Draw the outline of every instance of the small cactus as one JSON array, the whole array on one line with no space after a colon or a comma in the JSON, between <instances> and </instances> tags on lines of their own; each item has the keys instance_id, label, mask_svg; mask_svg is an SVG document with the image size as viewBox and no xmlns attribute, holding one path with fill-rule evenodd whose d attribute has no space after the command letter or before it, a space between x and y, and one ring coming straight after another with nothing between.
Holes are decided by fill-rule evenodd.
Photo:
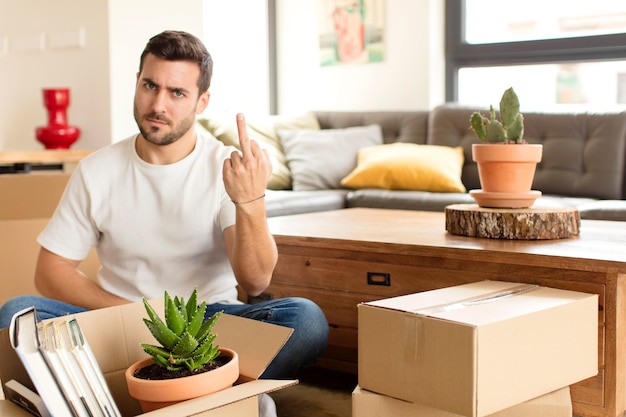
<instances>
[{"instance_id":1,"label":"small cactus","mask_svg":"<svg viewBox=\"0 0 626 417\"><path fill-rule=\"evenodd\" d=\"M500 142L509 143L523 143L524 123L523 116L519 111L519 101L517 96L512 87L504 92L500 102L500 113L501 121L497 120L494 108L490 105L490 118L486 118L479 112L472 113L470 120L470 128L482 142L496 143Z\"/></svg>"},{"instance_id":2,"label":"small cactus","mask_svg":"<svg viewBox=\"0 0 626 417\"><path fill-rule=\"evenodd\" d=\"M143 302L149 318L144 318L144 322L160 346L148 344L140 344L145 352L152 356L153 363L172 371L187 369L192 372L203 367L203 365L212 361L219 355L219 346L213 346L212 343L216 336L211 332L213 327L223 312L218 312L205 321L206 301L198 307L197 290L195 288L187 303L177 295L173 300L165 290L164 301L165 322L160 318L144 297Z\"/></svg>"}]
</instances>

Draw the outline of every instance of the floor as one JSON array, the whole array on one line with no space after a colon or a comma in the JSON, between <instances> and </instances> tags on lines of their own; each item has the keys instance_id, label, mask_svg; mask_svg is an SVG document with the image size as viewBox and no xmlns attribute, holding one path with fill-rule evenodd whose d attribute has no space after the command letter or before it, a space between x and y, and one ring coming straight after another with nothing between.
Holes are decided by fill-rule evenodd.
<instances>
[{"instance_id":1,"label":"floor","mask_svg":"<svg viewBox=\"0 0 626 417\"><path fill-rule=\"evenodd\" d=\"M357 375L338 372L316 367L304 369L298 377L299 384L270 394L276 403L278 417L351 417L351 394L357 384Z\"/></svg>"}]
</instances>

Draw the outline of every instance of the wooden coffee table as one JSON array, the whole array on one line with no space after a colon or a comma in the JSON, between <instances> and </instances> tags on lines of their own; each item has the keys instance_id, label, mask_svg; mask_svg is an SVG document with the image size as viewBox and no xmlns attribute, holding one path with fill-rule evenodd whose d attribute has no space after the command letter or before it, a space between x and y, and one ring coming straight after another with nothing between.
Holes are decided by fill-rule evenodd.
<instances>
[{"instance_id":1,"label":"wooden coffee table","mask_svg":"<svg viewBox=\"0 0 626 417\"><path fill-rule=\"evenodd\" d=\"M445 231L444 213L395 210L355 208L333 211L269 218L268 222L278 244L279 258L272 282L266 293L270 297L302 296L313 300L324 310L331 327L329 346L319 365L344 371L357 372L357 303L488 279L528 283L599 294L599 372L597 376L571 386L574 414L584 416L622 416L626 406L626 222L617 222L582 220L580 236L565 239L534 241L487 239L452 235Z\"/></svg>"}]
</instances>

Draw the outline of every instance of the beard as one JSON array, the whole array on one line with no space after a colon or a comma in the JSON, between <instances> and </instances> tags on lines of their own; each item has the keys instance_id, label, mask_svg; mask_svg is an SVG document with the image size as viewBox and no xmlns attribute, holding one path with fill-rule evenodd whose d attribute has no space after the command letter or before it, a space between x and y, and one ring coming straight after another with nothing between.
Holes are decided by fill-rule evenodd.
<instances>
[{"instance_id":1,"label":"beard","mask_svg":"<svg viewBox=\"0 0 626 417\"><path fill-rule=\"evenodd\" d=\"M151 113L141 116L136 106L134 106L134 117L142 137L147 141L155 145L165 146L175 142L193 127L195 120L195 113L193 113L176 124L173 123L171 119L156 113ZM148 119L157 120L165 123L172 129L167 133L162 133L162 128L157 126L150 126L149 128L145 128L142 126L142 122Z\"/></svg>"}]
</instances>

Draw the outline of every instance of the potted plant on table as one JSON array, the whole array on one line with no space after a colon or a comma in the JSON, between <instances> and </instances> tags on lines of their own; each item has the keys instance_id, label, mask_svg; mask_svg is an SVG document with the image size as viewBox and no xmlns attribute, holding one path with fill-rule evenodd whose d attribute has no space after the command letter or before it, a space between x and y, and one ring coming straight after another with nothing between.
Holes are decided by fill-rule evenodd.
<instances>
[{"instance_id":1,"label":"potted plant on table","mask_svg":"<svg viewBox=\"0 0 626 417\"><path fill-rule=\"evenodd\" d=\"M501 98L499 111L501 120L497 120L494 108L490 105L490 118L485 117L479 112L472 113L470 120L470 128L483 143L473 144L472 149L473 160L477 163L481 186L481 190L470 190L470 195L474 198L478 205L484 207L517 208L530 207L542 193L531 189L537 163L541 161L543 146L539 144L529 144L523 139L524 129L524 119L519 110L520 106L518 98L513 88L508 88Z\"/></svg>"},{"instance_id":2,"label":"potted plant on table","mask_svg":"<svg viewBox=\"0 0 626 417\"><path fill-rule=\"evenodd\" d=\"M212 393L231 386L239 376L239 365L237 353L230 349L212 345L216 335L211 331L222 313L218 312L209 318L205 318L206 302L198 306L197 289L195 289L187 302L177 296L172 299L166 290L164 297L164 322L145 298L143 302L149 318L144 318L144 322L156 340L160 345L141 343L143 350L151 356L135 363L127 369L125 375L130 395L139 400L142 410L146 412L178 402Z\"/></svg>"}]
</instances>

